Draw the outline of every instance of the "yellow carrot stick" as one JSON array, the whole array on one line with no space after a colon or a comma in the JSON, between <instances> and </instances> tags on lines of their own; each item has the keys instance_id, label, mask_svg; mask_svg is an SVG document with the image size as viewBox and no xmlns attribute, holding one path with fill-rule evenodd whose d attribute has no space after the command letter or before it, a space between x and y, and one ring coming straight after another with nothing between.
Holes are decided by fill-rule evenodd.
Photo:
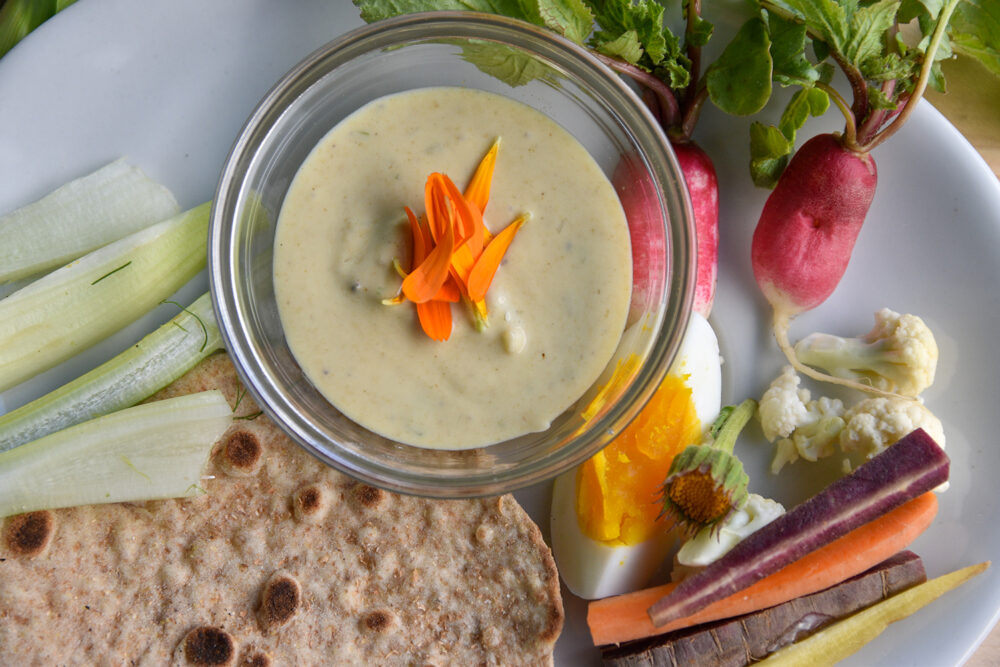
<instances>
[{"instance_id":1,"label":"yellow carrot stick","mask_svg":"<svg viewBox=\"0 0 1000 667\"><path fill-rule=\"evenodd\" d=\"M987 569L990 564L988 561L961 569L925 582L887 599L834 624L803 640L780 650L758 663L758 667L794 667L800 665L819 667L832 665L856 652L883 632L889 624L905 618Z\"/></svg>"}]
</instances>

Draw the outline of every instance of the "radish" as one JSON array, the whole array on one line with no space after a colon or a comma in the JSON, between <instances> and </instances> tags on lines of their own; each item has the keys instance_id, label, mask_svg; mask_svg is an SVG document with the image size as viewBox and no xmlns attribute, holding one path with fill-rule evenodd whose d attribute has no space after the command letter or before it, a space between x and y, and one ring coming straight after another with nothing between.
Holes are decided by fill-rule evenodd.
<instances>
[{"instance_id":1,"label":"radish","mask_svg":"<svg viewBox=\"0 0 1000 667\"><path fill-rule=\"evenodd\" d=\"M838 135L822 134L809 139L796 153L766 202L753 235L751 257L755 277L762 292L773 308L772 327L779 346L796 369L813 377L817 372L798 361L788 339L788 328L791 317L822 304L833 292L847 268L853 248L875 193L877 178L876 162L866 153L859 153L845 147Z\"/></svg>"},{"instance_id":2,"label":"radish","mask_svg":"<svg viewBox=\"0 0 1000 667\"><path fill-rule=\"evenodd\" d=\"M763 208L752 239L751 260L756 282L773 309L772 328L780 349L797 371L812 378L890 397L897 395L851 379L835 377L800 363L787 335L791 318L826 301L841 280L875 194L878 173L870 151L898 131L920 99L934 71L935 56L958 0L947 0L936 17L921 17L921 29L933 28L924 46L900 55L894 39L897 19L910 20L900 7L831 3L815 11L799 2L760 1L774 29L787 32L797 24L802 36L813 40L814 52L828 54L843 71L853 91L852 105L824 80L816 68L812 77L803 72L813 65L801 59L799 73L803 90L791 99L778 128L755 126L751 165L762 167L755 177L784 163L784 148L791 149L795 133L808 116L829 105L816 103L816 95L833 100L846 119L843 134L819 134L803 144L788 163ZM830 29L831 21L852 26L846 35Z\"/></svg>"},{"instance_id":3,"label":"radish","mask_svg":"<svg viewBox=\"0 0 1000 667\"><path fill-rule=\"evenodd\" d=\"M666 259L666 242L660 222L660 212L652 181L636 157L626 156L619 163L612 178L628 220L632 252L633 274L632 309L638 313L648 309L660 286L655 281L662 274ZM718 235L718 183L714 166L705 152L693 142L673 145L691 197L697 240L697 272L693 310L707 318L712 308L717 279Z\"/></svg>"},{"instance_id":4,"label":"radish","mask_svg":"<svg viewBox=\"0 0 1000 667\"><path fill-rule=\"evenodd\" d=\"M719 207L718 180L712 161L702 149L692 142L674 144L675 153L684 176L691 199L697 238L697 274L693 310L707 318L713 305L717 280L719 231L718 226Z\"/></svg>"}]
</instances>

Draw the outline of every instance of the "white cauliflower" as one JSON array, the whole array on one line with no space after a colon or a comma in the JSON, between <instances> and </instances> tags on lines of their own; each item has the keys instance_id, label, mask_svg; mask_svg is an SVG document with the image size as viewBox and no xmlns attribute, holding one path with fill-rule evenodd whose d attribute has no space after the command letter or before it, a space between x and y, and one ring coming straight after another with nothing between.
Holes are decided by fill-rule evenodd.
<instances>
[{"instance_id":1,"label":"white cauliflower","mask_svg":"<svg viewBox=\"0 0 1000 667\"><path fill-rule=\"evenodd\" d=\"M843 338L829 334L813 333L795 344L795 354L802 363L823 369L831 375L904 396L916 396L933 383L938 359L938 349L932 332L920 317L909 314L899 314L886 307L875 313L875 326L867 335L854 338Z\"/></svg>"},{"instance_id":2,"label":"white cauliflower","mask_svg":"<svg viewBox=\"0 0 1000 667\"><path fill-rule=\"evenodd\" d=\"M839 444L844 451L860 454L869 459L875 456L915 429L922 428L944 449L945 437L942 424L922 403L913 400L873 397L862 401L854 405L844 413L845 426L839 436Z\"/></svg>"},{"instance_id":3,"label":"white cauliflower","mask_svg":"<svg viewBox=\"0 0 1000 667\"><path fill-rule=\"evenodd\" d=\"M799 389L800 379L791 366L786 366L778 377L773 380L761 398L758 405L758 414L765 437L772 443L779 438L786 438L800 425L806 422L808 415L807 403L810 398L810 392L806 389Z\"/></svg>"},{"instance_id":4,"label":"white cauliflower","mask_svg":"<svg viewBox=\"0 0 1000 667\"><path fill-rule=\"evenodd\" d=\"M686 568L701 567L708 565L721 557L747 536L766 525L786 511L780 503L756 494L750 494L741 509L732 513L719 527L705 527L693 537L682 545L676 556L676 561L681 567L679 573L686 572Z\"/></svg>"},{"instance_id":5,"label":"white cauliflower","mask_svg":"<svg viewBox=\"0 0 1000 667\"><path fill-rule=\"evenodd\" d=\"M799 458L814 461L832 454L840 432L844 425L843 418L844 406L840 400L823 397L812 401L809 390L799 387L800 379L791 366L786 366L765 392L759 403L759 415L765 436L773 443L777 439L775 455L771 465L771 472L777 474L786 463L793 462Z\"/></svg>"}]
</instances>

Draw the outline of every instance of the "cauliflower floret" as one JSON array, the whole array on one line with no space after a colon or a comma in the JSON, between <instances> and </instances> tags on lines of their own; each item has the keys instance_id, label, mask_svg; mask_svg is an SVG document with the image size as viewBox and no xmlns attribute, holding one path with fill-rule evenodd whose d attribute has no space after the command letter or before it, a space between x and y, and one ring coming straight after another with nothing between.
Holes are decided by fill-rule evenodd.
<instances>
[{"instance_id":1,"label":"cauliflower floret","mask_svg":"<svg viewBox=\"0 0 1000 667\"><path fill-rule=\"evenodd\" d=\"M705 527L692 538L683 544L676 556L676 562L685 567L703 567L723 556L745 537L766 525L786 511L780 503L756 494L750 494L742 507L733 513L718 527Z\"/></svg>"},{"instance_id":2,"label":"cauliflower floret","mask_svg":"<svg viewBox=\"0 0 1000 667\"><path fill-rule=\"evenodd\" d=\"M786 366L765 392L759 403L759 415L765 436L773 443L777 439L775 455L771 465L771 472L777 474L784 465L801 458L811 461L831 455L844 421L840 418L844 411L843 403L838 399L823 397L817 400L810 400L810 391L799 387L800 379L791 366Z\"/></svg>"},{"instance_id":3,"label":"cauliflower floret","mask_svg":"<svg viewBox=\"0 0 1000 667\"><path fill-rule=\"evenodd\" d=\"M810 398L810 392L806 389L799 389L800 379L791 366L785 366L779 376L773 380L759 401L758 414L763 432L768 441L773 442L779 438L786 438L801 424L805 423L808 417L808 410L806 404Z\"/></svg>"},{"instance_id":4,"label":"cauliflower floret","mask_svg":"<svg viewBox=\"0 0 1000 667\"><path fill-rule=\"evenodd\" d=\"M867 335L855 338L845 338L815 332L795 344L795 354L801 362L824 370L833 376L857 382L885 391L907 396L916 396L933 383L938 359L938 349L932 332L920 317L909 314L899 314L885 307L875 313L875 326Z\"/></svg>"},{"instance_id":5,"label":"cauliflower floret","mask_svg":"<svg viewBox=\"0 0 1000 667\"><path fill-rule=\"evenodd\" d=\"M790 437L779 440L771 468L772 473L777 474L785 463L793 462L799 458L813 462L831 455L835 452L835 446L845 423L843 418L844 408L842 401L821 396L819 400L807 402L807 419L791 433Z\"/></svg>"},{"instance_id":6,"label":"cauliflower floret","mask_svg":"<svg viewBox=\"0 0 1000 667\"><path fill-rule=\"evenodd\" d=\"M862 401L852 406L844 415L845 426L839 437L840 446L846 452L859 453L870 459L915 429L922 428L944 449L945 442L942 422L921 403L913 400L873 397Z\"/></svg>"}]
</instances>

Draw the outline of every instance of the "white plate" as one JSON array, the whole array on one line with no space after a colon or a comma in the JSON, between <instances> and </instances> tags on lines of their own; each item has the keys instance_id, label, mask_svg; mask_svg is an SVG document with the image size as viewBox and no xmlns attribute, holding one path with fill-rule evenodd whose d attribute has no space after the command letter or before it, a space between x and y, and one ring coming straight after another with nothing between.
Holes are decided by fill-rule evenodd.
<instances>
[{"instance_id":1,"label":"white plate","mask_svg":"<svg viewBox=\"0 0 1000 667\"><path fill-rule=\"evenodd\" d=\"M25 204L63 182L124 154L173 190L185 208L209 199L229 146L258 99L290 67L316 47L362 22L346 0L146 0L90 0L72 5L0 60L0 212ZM847 275L829 302L794 323L793 338L817 329L846 335L868 331L874 311L883 306L922 315L936 332L942 354L937 382L926 394L927 405L944 421L952 463L952 488L941 497L940 513L931 529L914 544L932 576L975 562L1000 557L1000 530L996 529L1000 451L993 426L1000 386L1000 357L994 342L1000 327L1000 188L989 168L948 122L925 102L898 136L874 152L882 175L876 198ZM782 365L767 328L767 309L751 276L749 240L766 193L752 188L747 175L747 125L708 110L698 130L698 139L716 161L722 191L720 285L713 319L725 356L724 402L758 395ZM894 626L846 664L857 665L959 665L971 654L998 617L1000 578L995 567L970 585L942 599L923 612ZM12 409L110 357L175 313L165 306L81 356L0 396L0 411ZM800 462L775 481L765 471L770 450L755 431L739 446L755 487L791 505L816 490ZM559 665L597 663L597 652L589 646L584 622L585 604L566 594L567 625L556 650ZM517 494L547 534L548 484ZM207 287L202 276L183 290L178 299L187 303ZM810 133L836 127L832 113L805 128Z\"/></svg>"}]
</instances>

